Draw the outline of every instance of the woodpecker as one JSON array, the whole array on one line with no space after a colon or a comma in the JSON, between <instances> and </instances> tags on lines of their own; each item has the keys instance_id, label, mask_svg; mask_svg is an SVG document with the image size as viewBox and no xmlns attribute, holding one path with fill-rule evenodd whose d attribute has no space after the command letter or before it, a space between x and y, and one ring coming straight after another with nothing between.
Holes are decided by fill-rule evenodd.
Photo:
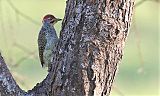
<instances>
[{"instance_id":1,"label":"woodpecker","mask_svg":"<svg viewBox=\"0 0 160 96\"><path fill-rule=\"evenodd\" d=\"M56 31L54 27L54 24L58 23L57 22L62 20L63 19L56 18L52 15L51 14L47 14L46 17L45 15L42 21L43 24L38 36L38 42L39 56L42 67L48 67L48 71L50 66L49 63L50 65L51 61L52 51L55 45L58 40L58 37Z\"/></svg>"}]
</instances>

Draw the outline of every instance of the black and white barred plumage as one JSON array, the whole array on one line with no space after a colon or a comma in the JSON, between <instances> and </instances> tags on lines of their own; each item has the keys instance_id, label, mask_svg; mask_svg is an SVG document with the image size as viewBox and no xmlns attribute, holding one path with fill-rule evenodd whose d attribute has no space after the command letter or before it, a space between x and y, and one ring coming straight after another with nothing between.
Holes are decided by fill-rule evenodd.
<instances>
[{"instance_id":1,"label":"black and white barred plumage","mask_svg":"<svg viewBox=\"0 0 160 96\"><path fill-rule=\"evenodd\" d=\"M53 25L58 21L62 20L60 19L58 19L54 17L55 16L48 14L50 15L46 15L43 19L43 25L39 33L38 40L38 42L39 56L41 63L42 67L48 67L51 62L52 52L53 49L55 45L58 40L58 37L56 33L56 30L55 30Z\"/></svg>"}]
</instances>

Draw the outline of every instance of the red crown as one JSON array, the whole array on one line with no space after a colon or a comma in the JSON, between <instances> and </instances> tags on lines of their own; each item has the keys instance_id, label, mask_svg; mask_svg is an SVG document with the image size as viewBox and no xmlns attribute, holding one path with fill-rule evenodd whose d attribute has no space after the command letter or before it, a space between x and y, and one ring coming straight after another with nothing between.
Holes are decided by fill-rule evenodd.
<instances>
[{"instance_id":1,"label":"red crown","mask_svg":"<svg viewBox=\"0 0 160 96\"><path fill-rule=\"evenodd\" d=\"M48 18L55 19L55 17L53 15L49 14L48 14L44 16L43 20L48 19Z\"/></svg>"}]
</instances>

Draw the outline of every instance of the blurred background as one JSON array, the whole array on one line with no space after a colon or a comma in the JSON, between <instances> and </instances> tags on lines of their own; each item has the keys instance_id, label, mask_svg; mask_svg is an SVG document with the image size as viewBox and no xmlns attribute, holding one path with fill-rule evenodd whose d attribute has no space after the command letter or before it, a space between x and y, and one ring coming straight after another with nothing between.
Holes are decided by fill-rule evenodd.
<instances>
[{"instance_id":1,"label":"blurred background","mask_svg":"<svg viewBox=\"0 0 160 96\"><path fill-rule=\"evenodd\" d=\"M50 13L55 15L57 17L62 18L64 17L66 0L0 0L0 51L12 73L14 77L22 89L25 90L31 89L37 83L42 81L46 77L47 73L47 69L42 69L38 57L38 53L37 42L38 34L42 24L42 17L46 14ZM158 23L160 22L159 16L160 14L160 2L157 0L136 0L136 6L134 10L133 20L132 21L132 25L130 29L130 33L127 40L124 52L123 60L119 66L119 71L116 77L111 94L110 96L160 96L158 93L160 90L159 85L159 50L159 41L158 37L160 36L158 27L160 27ZM56 29L58 33L61 28L61 22L56 24Z\"/></svg>"}]
</instances>

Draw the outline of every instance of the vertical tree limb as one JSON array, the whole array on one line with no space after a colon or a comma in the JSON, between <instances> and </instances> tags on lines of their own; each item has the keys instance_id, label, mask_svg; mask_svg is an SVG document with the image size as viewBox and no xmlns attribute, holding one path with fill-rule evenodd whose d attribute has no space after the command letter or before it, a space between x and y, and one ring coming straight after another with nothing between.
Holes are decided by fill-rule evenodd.
<instances>
[{"instance_id":1,"label":"vertical tree limb","mask_svg":"<svg viewBox=\"0 0 160 96\"><path fill-rule=\"evenodd\" d=\"M69 96L84 96L82 95L93 96L91 95L98 96L109 95L113 81L114 80L118 65L122 57L124 44L126 39L131 21L133 5L133 0L126 0L128 1L118 0L114 1L110 0L68 0L66 9L66 13L63 24L58 49L56 57L54 57L53 71L60 74L54 75L55 80L53 84L54 86L54 94L58 94L62 95L66 94ZM58 59L61 62L57 62Z\"/></svg>"}]
</instances>

